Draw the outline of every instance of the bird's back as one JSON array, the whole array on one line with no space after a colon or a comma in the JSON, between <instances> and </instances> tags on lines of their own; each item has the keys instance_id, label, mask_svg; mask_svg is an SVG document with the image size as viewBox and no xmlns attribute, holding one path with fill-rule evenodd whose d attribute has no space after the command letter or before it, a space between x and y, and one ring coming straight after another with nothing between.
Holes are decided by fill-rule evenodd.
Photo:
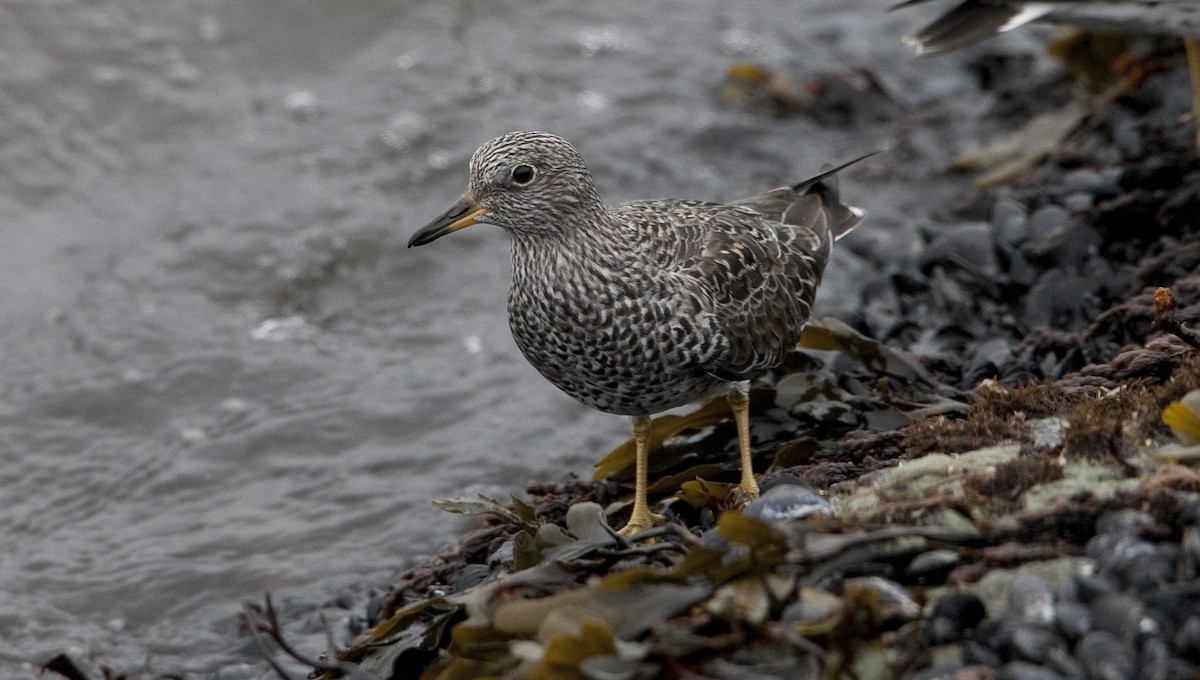
<instances>
[{"instance_id":1,"label":"bird's back","mask_svg":"<svg viewBox=\"0 0 1200 680\"><path fill-rule=\"evenodd\" d=\"M725 380L741 380L778 364L795 344L810 313L817 286L829 257L832 241L846 234L865 218L864 211L841 203L833 176L841 167L797 184L723 205L683 201L642 201L617 205L613 210L620 222L642 232L631 237L653 245L643 250L667 280L696 291L703 299L720 337L720 351L706 355L701 369Z\"/></svg>"}]
</instances>

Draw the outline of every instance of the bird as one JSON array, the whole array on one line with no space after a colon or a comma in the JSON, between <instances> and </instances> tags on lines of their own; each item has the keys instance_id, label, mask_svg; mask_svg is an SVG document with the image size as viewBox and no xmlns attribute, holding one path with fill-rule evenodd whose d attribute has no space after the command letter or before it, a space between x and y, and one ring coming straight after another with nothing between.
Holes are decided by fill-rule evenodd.
<instances>
[{"instance_id":1,"label":"bird","mask_svg":"<svg viewBox=\"0 0 1200 680\"><path fill-rule=\"evenodd\" d=\"M919 55L935 55L967 46L1034 21L1075 25L1091 29L1143 33L1178 37L1184 39L1193 91L1193 119L1200 115L1200 0L965 0L923 28L904 38L905 42L916 46ZM892 7L897 9L925 2L929 0L907 0ZM1196 120L1196 143L1200 147L1200 120Z\"/></svg>"},{"instance_id":2,"label":"bird","mask_svg":"<svg viewBox=\"0 0 1200 680\"><path fill-rule=\"evenodd\" d=\"M566 140L548 132L520 131L501 135L481 146L470 159L468 189L441 215L413 234L407 247L422 246L478 222L500 227L511 239L512 279L507 302L510 330L521 353L545 378L571 397L602 412L631 416L636 455L634 500L631 517L619 533L627 537L657 525L663 518L651 512L647 501L649 440L653 414L724 393L736 419L741 469L740 489L748 498L759 496L752 468L749 426L749 379L780 364L796 344L807 319L834 240L847 234L867 216L864 210L841 203L834 175L862 157L793 185L725 204L677 199L642 200L605 205L578 150Z\"/></svg>"}]
</instances>

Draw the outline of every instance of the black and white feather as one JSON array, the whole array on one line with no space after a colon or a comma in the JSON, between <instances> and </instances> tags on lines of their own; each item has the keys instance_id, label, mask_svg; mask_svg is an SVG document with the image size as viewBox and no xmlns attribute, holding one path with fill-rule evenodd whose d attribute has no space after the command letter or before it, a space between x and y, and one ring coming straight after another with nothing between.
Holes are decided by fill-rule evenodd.
<instances>
[{"instance_id":1,"label":"black and white feather","mask_svg":"<svg viewBox=\"0 0 1200 680\"><path fill-rule=\"evenodd\" d=\"M905 38L905 42L916 45L920 54L937 54L967 46L1034 21L1074 25L1092 29L1158 34L1189 38L1200 37L1200 0L965 0L922 29ZM907 0L894 8L926 3L930 0Z\"/></svg>"}]
</instances>

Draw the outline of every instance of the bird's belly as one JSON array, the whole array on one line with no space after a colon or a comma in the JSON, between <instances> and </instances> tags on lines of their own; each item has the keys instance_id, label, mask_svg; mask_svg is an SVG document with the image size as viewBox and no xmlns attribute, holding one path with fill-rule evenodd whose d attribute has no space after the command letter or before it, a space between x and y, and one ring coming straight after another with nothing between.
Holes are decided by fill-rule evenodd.
<instances>
[{"instance_id":1,"label":"bird's belly","mask_svg":"<svg viewBox=\"0 0 1200 680\"><path fill-rule=\"evenodd\" d=\"M680 366L670 342L668 330L626 319L605 324L567 323L560 319L534 318L517 310L510 310L510 322L514 339L528 361L561 390L584 404L605 412L630 415L648 415L696 401L725 387L727 382L697 369Z\"/></svg>"}]
</instances>

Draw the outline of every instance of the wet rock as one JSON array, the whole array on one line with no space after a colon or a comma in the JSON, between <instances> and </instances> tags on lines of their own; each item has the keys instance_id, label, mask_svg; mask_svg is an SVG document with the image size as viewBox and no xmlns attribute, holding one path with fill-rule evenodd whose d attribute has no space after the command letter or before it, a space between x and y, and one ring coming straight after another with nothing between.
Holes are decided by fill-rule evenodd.
<instances>
[{"instance_id":1,"label":"wet rock","mask_svg":"<svg viewBox=\"0 0 1200 680\"><path fill-rule=\"evenodd\" d=\"M1043 665L1047 665L1051 657L1056 656L1054 651L1063 649L1065 643L1052 631L1042 627L1027 625L1022 625L1015 628L1010 636L1011 654L1017 658Z\"/></svg>"},{"instance_id":2,"label":"wet rock","mask_svg":"<svg viewBox=\"0 0 1200 680\"><path fill-rule=\"evenodd\" d=\"M966 389L976 385L984 379L996 377L1000 374L1000 366L1006 363L1011 354L1011 346L1008 340L1001 337L997 337L982 342L976 345L974 354L964 373L959 386Z\"/></svg>"},{"instance_id":3,"label":"wet rock","mask_svg":"<svg viewBox=\"0 0 1200 680\"><path fill-rule=\"evenodd\" d=\"M836 513L826 499L806 484L784 483L771 486L761 496L746 507L743 513L767 521L780 521L813 517L832 517Z\"/></svg>"},{"instance_id":4,"label":"wet rock","mask_svg":"<svg viewBox=\"0 0 1200 680\"><path fill-rule=\"evenodd\" d=\"M1157 624L1146 617L1144 608L1140 600L1130 595L1117 594L1102 597L1092 603L1091 608L1093 620L1097 631L1120 637L1124 640L1135 640L1142 636L1157 632Z\"/></svg>"},{"instance_id":5,"label":"wet rock","mask_svg":"<svg viewBox=\"0 0 1200 680\"><path fill-rule=\"evenodd\" d=\"M1057 205L1048 205L1033 213L1030 219L1030 238L1021 247L1021 251L1031 262L1054 271L1053 267L1078 266L1093 252L1099 249L1104 240L1096 229L1082 221L1071 221L1067 209Z\"/></svg>"},{"instance_id":6,"label":"wet rock","mask_svg":"<svg viewBox=\"0 0 1200 680\"><path fill-rule=\"evenodd\" d=\"M975 276L982 278L994 277L999 270L994 250L991 233L986 225L966 225L943 233L933 240L921 254L918 265L922 271L927 273L937 264L964 270Z\"/></svg>"},{"instance_id":7,"label":"wet rock","mask_svg":"<svg viewBox=\"0 0 1200 680\"><path fill-rule=\"evenodd\" d=\"M1085 605L1071 600L1057 604L1055 614L1055 625L1060 634L1069 642L1075 643L1093 629L1091 610Z\"/></svg>"},{"instance_id":8,"label":"wet rock","mask_svg":"<svg viewBox=\"0 0 1200 680\"><path fill-rule=\"evenodd\" d=\"M1088 168L1077 168L1066 173L1063 177L1063 188L1069 192L1081 192L1093 194L1104 185L1105 181L1099 172Z\"/></svg>"},{"instance_id":9,"label":"wet rock","mask_svg":"<svg viewBox=\"0 0 1200 680\"><path fill-rule=\"evenodd\" d=\"M1062 199L1062 203L1065 208L1072 212L1079 212L1091 207L1096 200L1092 194L1085 192L1076 192L1067 195Z\"/></svg>"},{"instance_id":10,"label":"wet rock","mask_svg":"<svg viewBox=\"0 0 1200 680\"><path fill-rule=\"evenodd\" d=\"M1034 238L1041 242L1061 234L1062 230L1066 227L1070 219L1070 212L1056 204L1047 204L1033 211L1029 218L1029 227Z\"/></svg>"},{"instance_id":11,"label":"wet rock","mask_svg":"<svg viewBox=\"0 0 1200 680\"><path fill-rule=\"evenodd\" d=\"M1157 680L1194 680L1195 667L1187 661L1179 657L1173 652L1169 643L1161 638L1154 637L1143 641L1139 661L1140 670L1139 677Z\"/></svg>"},{"instance_id":12,"label":"wet rock","mask_svg":"<svg viewBox=\"0 0 1200 680\"><path fill-rule=\"evenodd\" d=\"M961 557L957 551L944 549L930 551L920 554L911 561L905 570L907 575L921 581L935 582L940 583L951 570L961 562Z\"/></svg>"},{"instance_id":13,"label":"wet rock","mask_svg":"<svg viewBox=\"0 0 1200 680\"><path fill-rule=\"evenodd\" d=\"M1048 584L1038 577L1021 572L1014 580L1011 585L1007 602L1007 616L1027 623L1048 626L1054 622L1054 596Z\"/></svg>"},{"instance_id":14,"label":"wet rock","mask_svg":"<svg viewBox=\"0 0 1200 680\"><path fill-rule=\"evenodd\" d=\"M1176 653L1181 657L1191 663L1200 665L1200 614L1188 618L1178 630L1173 641Z\"/></svg>"},{"instance_id":15,"label":"wet rock","mask_svg":"<svg viewBox=\"0 0 1200 680\"><path fill-rule=\"evenodd\" d=\"M470 564L465 566L459 574L454 584L454 592L462 592L484 581L491 574L491 569L488 565L482 564Z\"/></svg>"},{"instance_id":16,"label":"wet rock","mask_svg":"<svg viewBox=\"0 0 1200 680\"><path fill-rule=\"evenodd\" d=\"M1119 590L1117 584L1108 576L1088 574L1075 577L1075 583L1080 602L1090 603L1107 596L1116 594Z\"/></svg>"},{"instance_id":17,"label":"wet rock","mask_svg":"<svg viewBox=\"0 0 1200 680\"><path fill-rule=\"evenodd\" d=\"M1068 330L1082 330L1087 328L1094 316L1094 308L1087 283L1080 274L1072 270L1056 269L1047 272L1038 280L1030 290L1026 300L1023 320L1028 327L1043 327Z\"/></svg>"},{"instance_id":18,"label":"wet rock","mask_svg":"<svg viewBox=\"0 0 1200 680\"><path fill-rule=\"evenodd\" d=\"M958 664L946 664L921 670L911 676L911 680L954 680L964 678L962 666Z\"/></svg>"},{"instance_id":19,"label":"wet rock","mask_svg":"<svg viewBox=\"0 0 1200 680\"><path fill-rule=\"evenodd\" d=\"M997 199L993 204L990 216L990 222L996 236L1003 241L1012 244L1018 245L1026 240L1030 233L1030 225L1028 213L1023 203L1009 197Z\"/></svg>"},{"instance_id":20,"label":"wet rock","mask_svg":"<svg viewBox=\"0 0 1200 680\"><path fill-rule=\"evenodd\" d=\"M1156 520L1146 512L1130 509L1120 509L1102 514L1098 519L1096 525L1096 534L1134 535L1154 525Z\"/></svg>"},{"instance_id":21,"label":"wet rock","mask_svg":"<svg viewBox=\"0 0 1200 680\"><path fill-rule=\"evenodd\" d=\"M1019 660L1007 663L1000 667L996 674L996 680L1063 680L1063 676L1052 670L1037 664Z\"/></svg>"},{"instance_id":22,"label":"wet rock","mask_svg":"<svg viewBox=\"0 0 1200 680\"><path fill-rule=\"evenodd\" d=\"M977 627L986 617L986 608L982 600L975 593L965 592L957 592L942 597L935 603L926 623L926 634L934 645L959 640Z\"/></svg>"},{"instance_id":23,"label":"wet rock","mask_svg":"<svg viewBox=\"0 0 1200 680\"><path fill-rule=\"evenodd\" d=\"M1106 631L1097 631L1088 634L1077 644L1076 653L1090 678L1102 678L1106 680L1133 680L1136 676L1137 651L1120 638Z\"/></svg>"},{"instance_id":24,"label":"wet rock","mask_svg":"<svg viewBox=\"0 0 1200 680\"><path fill-rule=\"evenodd\" d=\"M964 659L967 663L992 668L997 668L1001 666L1003 660L999 652L986 644L969 638L962 643Z\"/></svg>"}]
</instances>

